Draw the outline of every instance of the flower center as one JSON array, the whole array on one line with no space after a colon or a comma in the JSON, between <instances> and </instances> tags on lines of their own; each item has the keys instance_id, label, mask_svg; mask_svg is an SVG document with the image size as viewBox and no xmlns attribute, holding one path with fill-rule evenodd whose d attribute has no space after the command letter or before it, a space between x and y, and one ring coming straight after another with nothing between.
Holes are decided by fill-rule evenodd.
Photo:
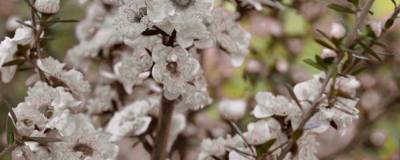
<instances>
[{"instance_id":1,"label":"flower center","mask_svg":"<svg viewBox=\"0 0 400 160\"><path fill-rule=\"evenodd\" d=\"M73 147L73 151L77 152L81 152L82 153L86 156L92 156L94 151L91 147L85 144L77 144Z\"/></svg>"},{"instance_id":2,"label":"flower center","mask_svg":"<svg viewBox=\"0 0 400 160\"><path fill-rule=\"evenodd\" d=\"M166 66L167 70L171 72L173 75L177 75L178 73L178 66L177 62L168 62L168 64Z\"/></svg>"},{"instance_id":3,"label":"flower center","mask_svg":"<svg viewBox=\"0 0 400 160\"><path fill-rule=\"evenodd\" d=\"M170 1L174 3L172 4L175 4L176 7L184 8L188 8L195 0L172 0Z\"/></svg>"}]
</instances>

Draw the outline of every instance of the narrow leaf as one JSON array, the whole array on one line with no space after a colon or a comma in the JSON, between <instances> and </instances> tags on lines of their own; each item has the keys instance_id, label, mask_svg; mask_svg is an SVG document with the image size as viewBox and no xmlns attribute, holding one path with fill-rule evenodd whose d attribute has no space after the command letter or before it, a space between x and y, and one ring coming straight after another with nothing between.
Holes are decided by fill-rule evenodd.
<instances>
[{"instance_id":1,"label":"narrow leaf","mask_svg":"<svg viewBox=\"0 0 400 160\"><path fill-rule=\"evenodd\" d=\"M289 84L287 84L285 85L289 93L292 98L293 99L294 99L296 103L300 108L302 110L303 109L301 104L294 92L293 89L293 87Z\"/></svg>"},{"instance_id":2,"label":"narrow leaf","mask_svg":"<svg viewBox=\"0 0 400 160\"><path fill-rule=\"evenodd\" d=\"M18 57L15 59L10 61L3 64L2 67L6 67L16 65L21 65L26 62L26 59L23 57Z\"/></svg>"},{"instance_id":3,"label":"narrow leaf","mask_svg":"<svg viewBox=\"0 0 400 160\"><path fill-rule=\"evenodd\" d=\"M352 14L356 13L355 11L350 8L349 7L337 4L331 4L327 6L329 7L327 8L329 8L338 12L344 13L348 13Z\"/></svg>"},{"instance_id":4,"label":"narrow leaf","mask_svg":"<svg viewBox=\"0 0 400 160\"><path fill-rule=\"evenodd\" d=\"M325 47L330 49L335 50L335 47L331 46L331 45L324 41L319 39L315 39L316 42L321 45Z\"/></svg>"},{"instance_id":5,"label":"narrow leaf","mask_svg":"<svg viewBox=\"0 0 400 160\"><path fill-rule=\"evenodd\" d=\"M317 63L310 59L305 59L304 62L312 66L317 69L322 70L320 71L324 71L327 69L323 66L321 66L317 64Z\"/></svg>"},{"instance_id":6,"label":"narrow leaf","mask_svg":"<svg viewBox=\"0 0 400 160\"><path fill-rule=\"evenodd\" d=\"M14 125L10 116L7 116L6 122L7 138L7 144L14 144L15 139L14 134Z\"/></svg>"},{"instance_id":7,"label":"narrow leaf","mask_svg":"<svg viewBox=\"0 0 400 160\"><path fill-rule=\"evenodd\" d=\"M297 129L293 134L293 138L296 142L303 134L303 131L305 130L301 129Z\"/></svg>"},{"instance_id":8,"label":"narrow leaf","mask_svg":"<svg viewBox=\"0 0 400 160\"><path fill-rule=\"evenodd\" d=\"M276 141L275 137L274 139L269 140L265 143L261 145L256 147L257 156L258 155L262 155L268 152L270 148Z\"/></svg>"}]
</instances>

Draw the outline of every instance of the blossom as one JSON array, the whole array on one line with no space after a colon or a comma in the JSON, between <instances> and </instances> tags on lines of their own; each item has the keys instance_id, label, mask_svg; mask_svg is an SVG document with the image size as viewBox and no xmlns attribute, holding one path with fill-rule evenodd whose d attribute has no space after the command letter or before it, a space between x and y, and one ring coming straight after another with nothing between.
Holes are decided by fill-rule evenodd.
<instances>
[{"instance_id":1,"label":"blossom","mask_svg":"<svg viewBox=\"0 0 400 160\"><path fill-rule=\"evenodd\" d=\"M333 58L337 57L337 53L334 51L330 49L326 48L325 47L322 51L321 56L322 59Z\"/></svg>"},{"instance_id":2,"label":"blossom","mask_svg":"<svg viewBox=\"0 0 400 160\"><path fill-rule=\"evenodd\" d=\"M113 141L117 141L124 137L125 136L134 135L136 136L142 134L146 131L149 126L152 119L151 117L147 115L153 106L152 105L149 101L145 100L139 100L127 106L123 109L115 114L108 124L106 128L106 131L110 133L112 136L110 140Z\"/></svg>"},{"instance_id":3,"label":"blossom","mask_svg":"<svg viewBox=\"0 0 400 160\"><path fill-rule=\"evenodd\" d=\"M188 82L194 79L196 75L200 72L200 65L198 61L194 58L190 56L188 52L184 49L179 47L171 48L173 47L165 47L161 46L153 53L152 57L155 64L152 71L153 78L158 82L162 83L164 86L164 95L167 99L172 100L177 98L181 95L187 90L185 88Z\"/></svg>"},{"instance_id":4,"label":"blossom","mask_svg":"<svg viewBox=\"0 0 400 160\"><path fill-rule=\"evenodd\" d=\"M48 75L58 79L65 83L72 91L78 95L82 96L88 94L90 91L90 86L89 82L85 81L82 73L73 69L69 70L63 70L64 64L55 59L51 57L49 57L44 59L39 59L37 62L39 68Z\"/></svg>"},{"instance_id":5,"label":"blossom","mask_svg":"<svg viewBox=\"0 0 400 160\"><path fill-rule=\"evenodd\" d=\"M235 21L236 15L223 10L219 8L213 10L213 15L210 19L210 26L209 26L211 34L215 36L214 38L217 43L225 50L229 53L231 57L231 61L234 66L239 66L244 62L245 57L248 53L248 49L250 42L251 34L246 31L239 26Z\"/></svg>"},{"instance_id":6,"label":"blossom","mask_svg":"<svg viewBox=\"0 0 400 160\"><path fill-rule=\"evenodd\" d=\"M113 107L112 101L116 98L117 94L110 86L106 85L100 85L96 87L94 91L94 98L93 98L88 101L87 108L89 112L90 113L95 114L99 114L106 111L110 111Z\"/></svg>"},{"instance_id":7,"label":"blossom","mask_svg":"<svg viewBox=\"0 0 400 160\"><path fill-rule=\"evenodd\" d=\"M130 54L123 56L122 60L116 64L114 66L114 71L116 75L116 78L120 80L124 86L126 92L130 94L132 93L132 87L136 84L140 83L150 75L149 71L153 64L151 56L144 50L138 50L131 54Z\"/></svg>"},{"instance_id":8,"label":"blossom","mask_svg":"<svg viewBox=\"0 0 400 160\"><path fill-rule=\"evenodd\" d=\"M36 0L34 4L35 9L38 11L42 13L49 14L54 14L58 12L60 8L60 0Z\"/></svg>"},{"instance_id":9,"label":"blossom","mask_svg":"<svg viewBox=\"0 0 400 160\"><path fill-rule=\"evenodd\" d=\"M213 156L222 156L225 152L226 151L225 144L226 143L224 139L221 137L219 138L214 140L208 139L203 140L201 143L201 151L198 157L198 160L208 160Z\"/></svg>"},{"instance_id":10,"label":"blossom","mask_svg":"<svg viewBox=\"0 0 400 160\"><path fill-rule=\"evenodd\" d=\"M333 38L340 39L344 37L346 33L346 30L342 24L338 23L332 23L331 28L329 35L329 36Z\"/></svg>"},{"instance_id":11,"label":"blossom","mask_svg":"<svg viewBox=\"0 0 400 160\"><path fill-rule=\"evenodd\" d=\"M148 10L149 18L152 22L157 23L161 22L167 18L173 16L184 16L182 15L194 16L196 15L205 16L211 13L212 8L213 4L213 0L184 0L186 1L178 0L154 0L149 3Z\"/></svg>"},{"instance_id":12,"label":"blossom","mask_svg":"<svg viewBox=\"0 0 400 160\"><path fill-rule=\"evenodd\" d=\"M248 143L252 145L258 145L262 144L266 142L272 138L270 131L269 124L269 122L264 120L261 120L253 123L249 123L247 126L248 131L244 133L243 134L243 135Z\"/></svg>"},{"instance_id":13,"label":"blossom","mask_svg":"<svg viewBox=\"0 0 400 160\"><path fill-rule=\"evenodd\" d=\"M21 27L16 29L15 34L12 40L16 43L22 45L26 45L32 43L33 39L33 30L31 28L24 26Z\"/></svg>"},{"instance_id":14,"label":"blossom","mask_svg":"<svg viewBox=\"0 0 400 160\"><path fill-rule=\"evenodd\" d=\"M151 24L147 16L147 11L146 4L145 0L134 0L136 1L131 1L125 2L128 4L125 4L119 7L118 10L117 16L115 20L115 28L122 37L127 38L134 39L138 36L144 31L151 26Z\"/></svg>"},{"instance_id":15,"label":"blossom","mask_svg":"<svg viewBox=\"0 0 400 160\"><path fill-rule=\"evenodd\" d=\"M370 21L368 24L369 26L372 30L375 36L378 37L382 34L383 28L383 23L381 21L377 21L378 20L374 21Z\"/></svg>"},{"instance_id":16,"label":"blossom","mask_svg":"<svg viewBox=\"0 0 400 160\"><path fill-rule=\"evenodd\" d=\"M11 81L14 76L15 72L16 72L17 66L13 65L14 66L7 66L3 67L4 64L12 60L17 51L17 44L11 39L7 37L0 43L0 66L1 78L4 83L7 83Z\"/></svg>"},{"instance_id":17,"label":"blossom","mask_svg":"<svg viewBox=\"0 0 400 160\"><path fill-rule=\"evenodd\" d=\"M246 102L242 100L230 100L226 99L219 102L218 108L220 113L225 119L232 120L238 120L242 118L245 114L246 110Z\"/></svg>"},{"instance_id":18,"label":"blossom","mask_svg":"<svg viewBox=\"0 0 400 160\"><path fill-rule=\"evenodd\" d=\"M252 113L257 118L264 118L272 116L272 115L287 116L299 111L299 110L298 106L293 104L290 100L285 97L281 96L274 96L272 93L268 92L258 92L255 98L257 102L257 104Z\"/></svg>"}]
</instances>

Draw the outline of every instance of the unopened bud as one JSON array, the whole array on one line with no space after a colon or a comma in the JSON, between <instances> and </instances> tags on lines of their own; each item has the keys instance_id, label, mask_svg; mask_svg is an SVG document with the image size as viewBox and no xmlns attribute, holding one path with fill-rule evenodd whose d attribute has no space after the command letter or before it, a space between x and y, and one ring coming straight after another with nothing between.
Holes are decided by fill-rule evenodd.
<instances>
[{"instance_id":1,"label":"unopened bud","mask_svg":"<svg viewBox=\"0 0 400 160\"><path fill-rule=\"evenodd\" d=\"M36 2L34 4L35 9L40 12L42 13L49 14L54 14L58 12L60 8L60 4L59 6L60 0L36 0Z\"/></svg>"},{"instance_id":2,"label":"unopened bud","mask_svg":"<svg viewBox=\"0 0 400 160\"><path fill-rule=\"evenodd\" d=\"M238 120L242 118L245 114L246 110L246 105L245 101L239 100L222 100L219 104L218 108L221 115L222 116L226 119L229 120Z\"/></svg>"},{"instance_id":3,"label":"unopened bud","mask_svg":"<svg viewBox=\"0 0 400 160\"><path fill-rule=\"evenodd\" d=\"M336 58L337 57L337 53L334 51L330 49L326 48L325 47L322 51L321 56L322 59L332 58Z\"/></svg>"},{"instance_id":4,"label":"unopened bud","mask_svg":"<svg viewBox=\"0 0 400 160\"><path fill-rule=\"evenodd\" d=\"M331 27L330 36L331 37L336 39L340 39L344 37L346 33L346 30L342 24L338 23L333 23Z\"/></svg>"},{"instance_id":5,"label":"unopened bud","mask_svg":"<svg viewBox=\"0 0 400 160\"><path fill-rule=\"evenodd\" d=\"M380 21L371 21L370 20L369 25L377 38L378 37L382 34L383 27L383 23Z\"/></svg>"}]
</instances>

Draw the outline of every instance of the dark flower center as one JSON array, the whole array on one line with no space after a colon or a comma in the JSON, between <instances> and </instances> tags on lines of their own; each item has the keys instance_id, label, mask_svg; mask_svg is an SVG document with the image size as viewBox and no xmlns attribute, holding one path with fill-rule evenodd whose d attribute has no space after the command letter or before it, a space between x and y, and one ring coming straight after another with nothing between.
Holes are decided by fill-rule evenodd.
<instances>
[{"instance_id":1,"label":"dark flower center","mask_svg":"<svg viewBox=\"0 0 400 160\"><path fill-rule=\"evenodd\" d=\"M73 147L73 151L77 152L81 152L86 156L92 156L94 151L91 147L85 144L77 144Z\"/></svg>"},{"instance_id":2,"label":"dark flower center","mask_svg":"<svg viewBox=\"0 0 400 160\"><path fill-rule=\"evenodd\" d=\"M171 0L171 2L173 2L177 8L178 7L184 9L184 8L188 8L195 0Z\"/></svg>"},{"instance_id":3,"label":"dark flower center","mask_svg":"<svg viewBox=\"0 0 400 160\"><path fill-rule=\"evenodd\" d=\"M178 73L178 66L177 62L168 62L168 64L166 66L167 70L171 72L173 75L177 75Z\"/></svg>"}]
</instances>

